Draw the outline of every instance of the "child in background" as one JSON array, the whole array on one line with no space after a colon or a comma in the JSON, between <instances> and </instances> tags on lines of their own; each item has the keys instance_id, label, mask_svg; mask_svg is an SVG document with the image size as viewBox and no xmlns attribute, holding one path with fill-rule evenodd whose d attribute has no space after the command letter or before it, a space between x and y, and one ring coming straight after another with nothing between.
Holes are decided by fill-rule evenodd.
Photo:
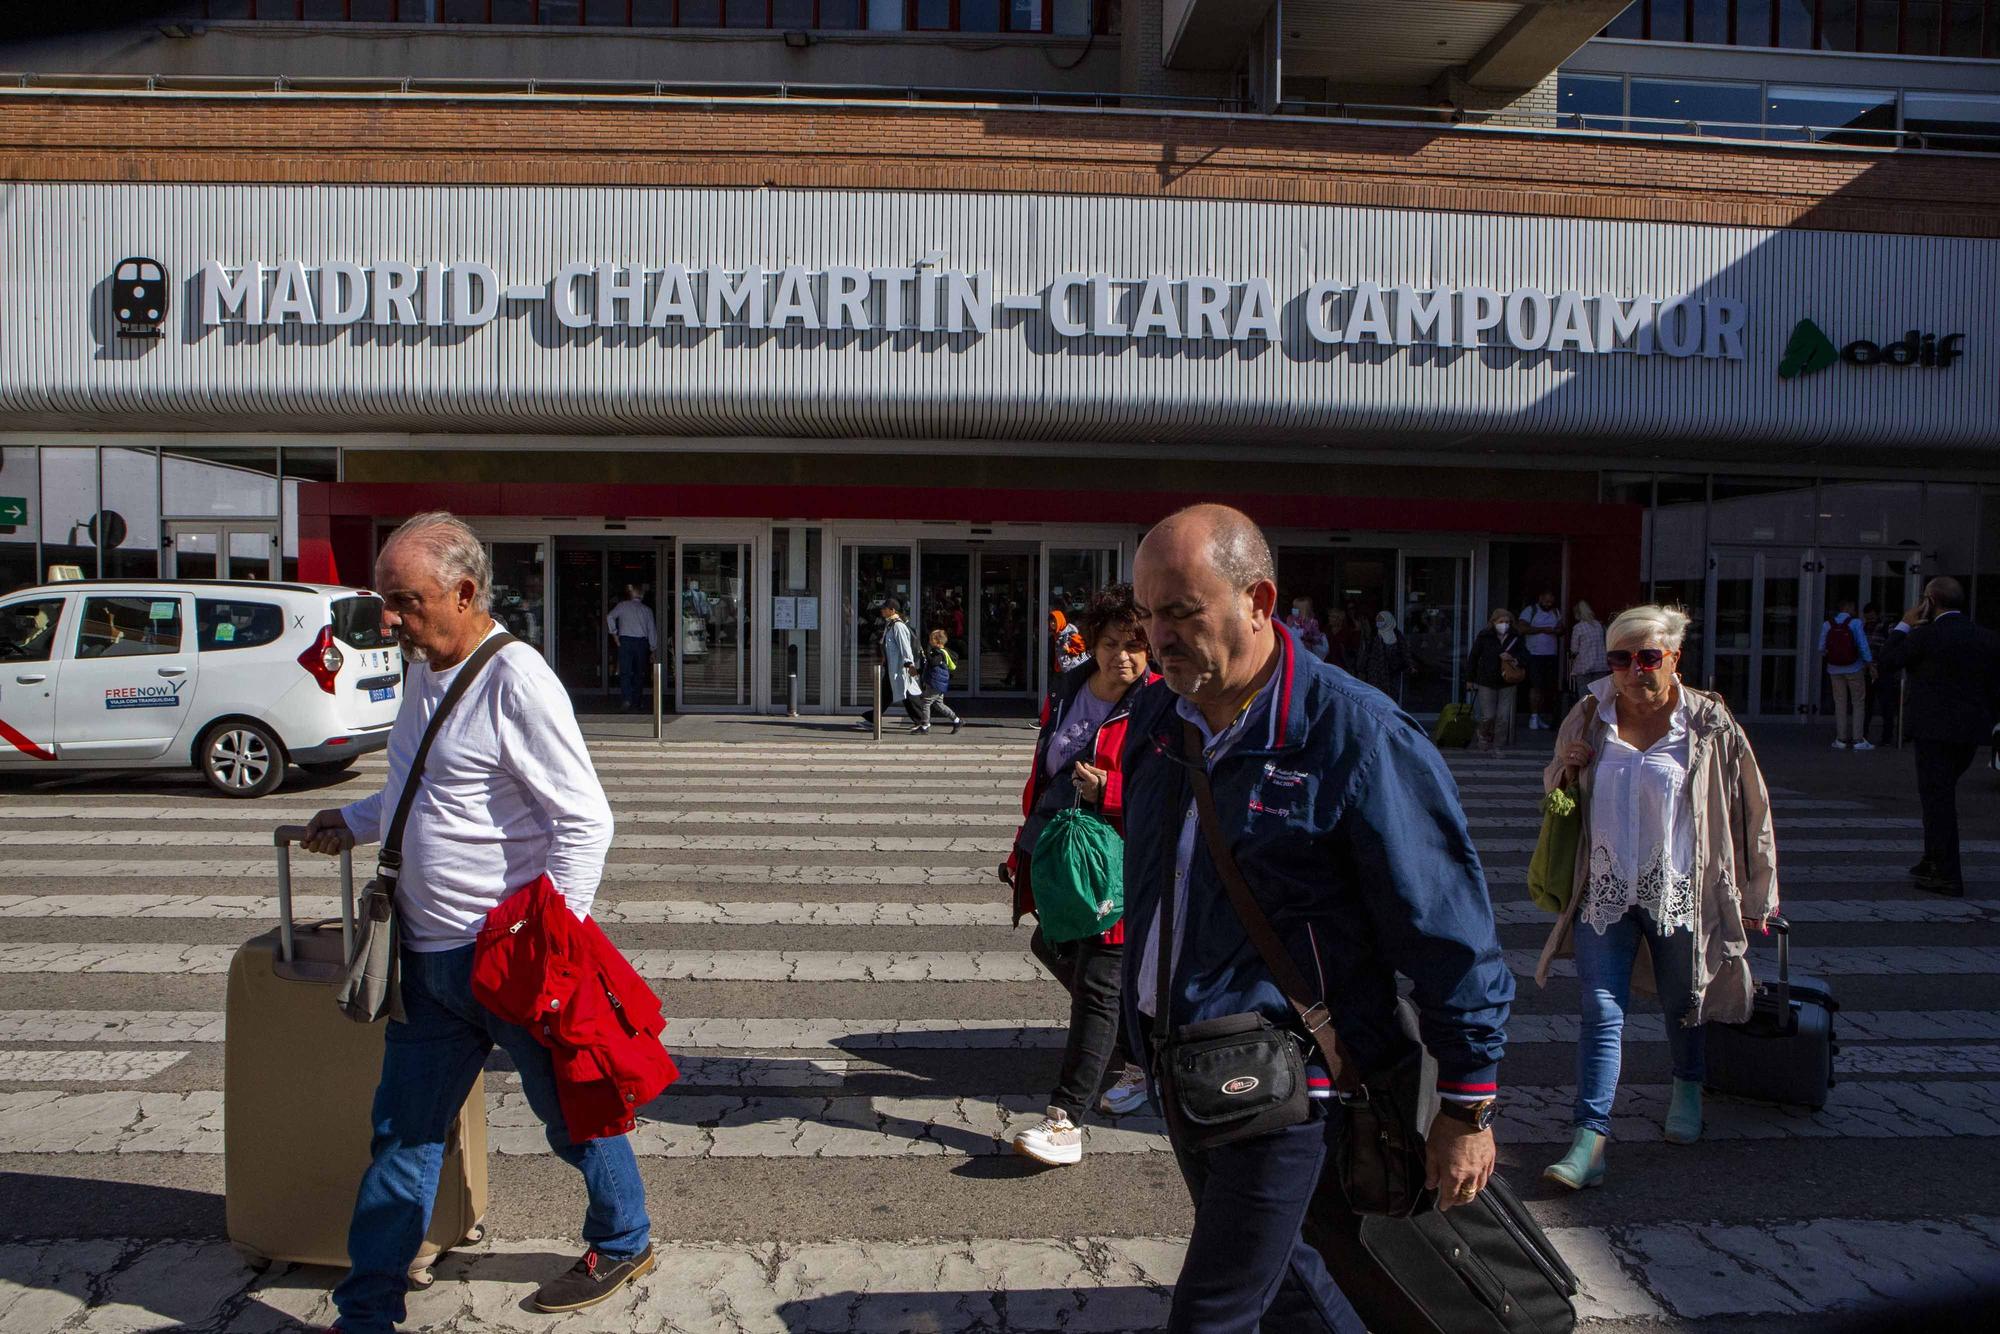
<instances>
[{"instance_id":1,"label":"child in background","mask_svg":"<svg viewBox=\"0 0 2000 1334\"><path fill-rule=\"evenodd\" d=\"M947 647L948 637L944 628L930 630L923 652L920 676L919 724L914 730L920 734L929 732L931 715L934 709L951 723L954 735L962 728L963 720L942 701L948 688L951 674L958 667Z\"/></svg>"}]
</instances>

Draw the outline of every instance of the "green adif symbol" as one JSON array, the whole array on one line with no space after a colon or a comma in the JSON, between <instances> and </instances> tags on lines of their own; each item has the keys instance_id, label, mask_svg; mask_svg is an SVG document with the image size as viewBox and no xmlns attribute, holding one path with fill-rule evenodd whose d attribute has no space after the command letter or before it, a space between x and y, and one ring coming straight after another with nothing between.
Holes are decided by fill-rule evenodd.
<instances>
[{"instance_id":1,"label":"green adif symbol","mask_svg":"<svg viewBox=\"0 0 2000 1334\"><path fill-rule=\"evenodd\" d=\"M1827 334L1810 318L1799 320L1791 334L1778 370L1779 378L1788 379L1826 369L1839 360L1839 351Z\"/></svg>"}]
</instances>

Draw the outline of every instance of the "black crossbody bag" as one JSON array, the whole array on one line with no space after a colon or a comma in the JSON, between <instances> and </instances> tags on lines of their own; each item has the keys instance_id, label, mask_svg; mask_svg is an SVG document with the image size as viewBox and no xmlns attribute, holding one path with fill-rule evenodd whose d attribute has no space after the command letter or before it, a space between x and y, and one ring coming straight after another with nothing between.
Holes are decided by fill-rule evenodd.
<instances>
[{"instance_id":1,"label":"black crossbody bag","mask_svg":"<svg viewBox=\"0 0 2000 1334\"><path fill-rule=\"evenodd\" d=\"M1203 838L1237 917L1329 1072L1343 1105L1338 1152L1331 1166L1350 1209L1361 1214L1407 1215L1424 1199L1425 1133L1436 1110L1436 1064L1414 1036L1416 1016L1406 1000L1399 1000L1399 1020L1412 1036L1411 1049L1396 1063L1364 1078L1359 1075L1334 1029L1324 1000L1307 1002L1308 987L1242 874L1220 826L1198 729L1184 721L1183 746ZM1171 1010L1172 887L1162 897L1156 959L1157 1058L1166 1113L1177 1143L1189 1149L1206 1149L1303 1122L1311 1115L1299 1034L1252 1013L1223 1016L1168 1033L1165 1017Z\"/></svg>"}]
</instances>

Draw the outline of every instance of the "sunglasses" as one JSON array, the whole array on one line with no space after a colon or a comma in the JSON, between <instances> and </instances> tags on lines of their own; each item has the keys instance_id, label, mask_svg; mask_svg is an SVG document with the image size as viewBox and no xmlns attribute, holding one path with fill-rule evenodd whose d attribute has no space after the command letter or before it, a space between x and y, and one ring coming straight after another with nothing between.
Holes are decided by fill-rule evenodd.
<instances>
[{"instance_id":1,"label":"sunglasses","mask_svg":"<svg viewBox=\"0 0 2000 1334\"><path fill-rule=\"evenodd\" d=\"M1636 664L1640 670L1649 671L1657 670L1664 662L1667 651L1659 648L1644 648L1637 650L1608 650L1605 655L1607 666L1614 671L1628 671Z\"/></svg>"}]
</instances>

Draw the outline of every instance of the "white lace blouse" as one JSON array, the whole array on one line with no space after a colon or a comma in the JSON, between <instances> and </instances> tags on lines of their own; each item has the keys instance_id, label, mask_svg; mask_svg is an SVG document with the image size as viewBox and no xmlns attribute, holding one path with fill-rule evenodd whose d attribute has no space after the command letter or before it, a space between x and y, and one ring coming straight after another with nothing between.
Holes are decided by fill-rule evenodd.
<instances>
[{"instance_id":1,"label":"white lace blouse","mask_svg":"<svg viewBox=\"0 0 2000 1334\"><path fill-rule=\"evenodd\" d=\"M1635 906L1645 910L1664 934L1695 927L1695 844L1689 784L1689 712L1682 692L1665 735L1643 752L1619 737L1614 692L1599 688L1600 717L1607 725L1595 770L1590 809L1590 858L1580 917L1601 935Z\"/></svg>"}]
</instances>

